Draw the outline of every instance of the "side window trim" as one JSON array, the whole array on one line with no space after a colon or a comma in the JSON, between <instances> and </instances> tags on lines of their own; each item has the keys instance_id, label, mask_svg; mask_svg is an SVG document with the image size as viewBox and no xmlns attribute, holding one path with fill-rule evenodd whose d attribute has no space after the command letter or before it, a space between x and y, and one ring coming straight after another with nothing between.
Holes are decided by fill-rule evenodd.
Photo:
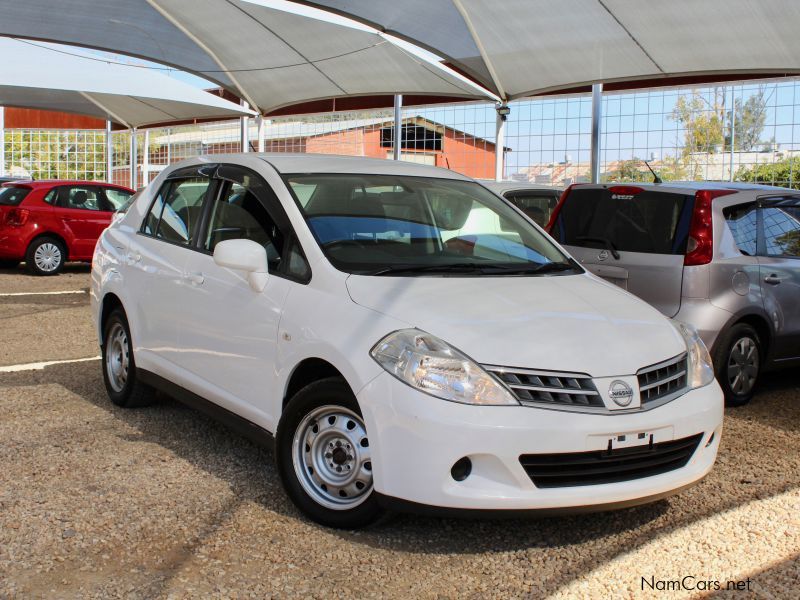
<instances>
[{"instance_id":1,"label":"side window trim","mask_svg":"<svg viewBox=\"0 0 800 600\"><path fill-rule=\"evenodd\" d=\"M271 192L268 198L264 198L263 194L253 193L262 204L279 229L284 232L284 242L281 251L281 257L287 257L287 260L281 260L278 269L269 274L288 279L305 285L310 282L312 275L311 267L301 243L295 232L289 217L272 187L261 175L249 168L239 165L227 163L221 163L215 166L214 179L219 183L214 195L214 202L218 202L226 183L232 183L243 185L245 176L258 178L265 189ZM308 276L303 279L286 272L289 265L288 255L293 243L297 247L308 269ZM214 253L204 249L202 242L208 234L213 206L209 206L204 212L202 221L199 229L197 250L210 256Z\"/></svg>"}]
</instances>

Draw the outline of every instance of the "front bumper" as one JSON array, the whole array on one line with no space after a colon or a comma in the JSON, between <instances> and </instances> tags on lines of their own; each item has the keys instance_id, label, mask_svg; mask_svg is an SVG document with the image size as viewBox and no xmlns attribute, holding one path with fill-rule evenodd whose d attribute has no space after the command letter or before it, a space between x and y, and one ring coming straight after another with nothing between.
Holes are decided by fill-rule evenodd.
<instances>
[{"instance_id":1,"label":"front bumper","mask_svg":"<svg viewBox=\"0 0 800 600\"><path fill-rule=\"evenodd\" d=\"M660 407L643 412L595 415L527 407L471 406L441 400L416 391L387 374L381 374L357 394L370 436L375 490L381 495L401 502L454 509L518 511L522 510L611 508L632 505L666 496L701 479L713 466L719 445L723 414L723 395L716 382L688 393ZM653 433L656 443L704 433L697 449L684 467L665 473L624 482L566 487L537 488L520 463L519 455L582 452L606 449L609 440L623 434L633 436L642 432ZM473 472L463 482L455 481L451 475L451 466L462 457L470 457Z\"/></svg>"}]
</instances>

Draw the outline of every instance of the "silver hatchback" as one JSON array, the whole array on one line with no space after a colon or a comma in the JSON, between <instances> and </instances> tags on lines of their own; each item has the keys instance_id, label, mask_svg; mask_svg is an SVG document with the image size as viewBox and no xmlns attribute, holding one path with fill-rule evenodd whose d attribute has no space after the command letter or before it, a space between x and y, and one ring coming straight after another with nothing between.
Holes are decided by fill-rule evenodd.
<instances>
[{"instance_id":1,"label":"silver hatchback","mask_svg":"<svg viewBox=\"0 0 800 600\"><path fill-rule=\"evenodd\" d=\"M760 374L768 369L800 365L800 193L777 187L715 182L672 182L660 184L580 184L569 187L556 209L549 233L590 271L644 299L666 315L695 326L714 357L716 373L729 405L740 405L749 402Z\"/></svg>"}]
</instances>

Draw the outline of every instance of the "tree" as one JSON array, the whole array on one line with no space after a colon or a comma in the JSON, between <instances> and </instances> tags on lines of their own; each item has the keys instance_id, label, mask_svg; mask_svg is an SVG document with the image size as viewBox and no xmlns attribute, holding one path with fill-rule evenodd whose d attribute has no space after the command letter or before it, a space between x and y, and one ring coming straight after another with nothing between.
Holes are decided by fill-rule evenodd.
<instances>
[{"instance_id":1,"label":"tree","mask_svg":"<svg viewBox=\"0 0 800 600\"><path fill-rule=\"evenodd\" d=\"M749 167L741 167L736 174L736 180L741 181L774 185L796 189L800 189L800 157L790 157L773 163L756 165Z\"/></svg>"},{"instance_id":2,"label":"tree","mask_svg":"<svg viewBox=\"0 0 800 600\"><path fill-rule=\"evenodd\" d=\"M743 103L741 98L736 98L734 102L734 150L748 152L753 150L762 143L761 137L766 121L766 102L764 86L760 86L758 93L750 96ZM725 137L725 145L729 150L731 146L730 131L730 126L728 126L728 132Z\"/></svg>"},{"instance_id":3,"label":"tree","mask_svg":"<svg viewBox=\"0 0 800 600\"><path fill-rule=\"evenodd\" d=\"M653 182L653 176L643 160L635 157L633 159L620 161L615 168L603 174L602 182ZM657 162L651 162L651 166L663 181L681 180L686 178L686 165L684 159L668 156Z\"/></svg>"},{"instance_id":4,"label":"tree","mask_svg":"<svg viewBox=\"0 0 800 600\"><path fill-rule=\"evenodd\" d=\"M619 161L616 168L605 173L602 178L603 182L643 182L653 179L644 162L635 157L630 160Z\"/></svg>"},{"instance_id":5,"label":"tree","mask_svg":"<svg viewBox=\"0 0 800 600\"><path fill-rule=\"evenodd\" d=\"M715 87L708 98L697 90L693 90L691 97L680 96L676 102L671 118L682 125L685 132L684 136L683 157L695 152L704 152L713 153L720 149L725 141L724 128L725 115L724 100L724 88Z\"/></svg>"},{"instance_id":6,"label":"tree","mask_svg":"<svg viewBox=\"0 0 800 600\"><path fill-rule=\"evenodd\" d=\"M5 141L5 150L7 169L19 168L35 179L63 179L104 180L106 171L105 156L105 131L59 131L7 130Z\"/></svg>"}]
</instances>

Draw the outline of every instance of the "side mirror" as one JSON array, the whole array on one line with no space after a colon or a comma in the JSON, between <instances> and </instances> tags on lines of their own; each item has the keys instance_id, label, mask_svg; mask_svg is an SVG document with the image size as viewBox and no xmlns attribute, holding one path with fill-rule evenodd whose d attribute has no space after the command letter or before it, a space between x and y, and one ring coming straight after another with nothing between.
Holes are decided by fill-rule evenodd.
<instances>
[{"instance_id":1,"label":"side mirror","mask_svg":"<svg viewBox=\"0 0 800 600\"><path fill-rule=\"evenodd\" d=\"M220 242L215 247L213 257L215 263L222 267L242 271L248 274L248 282L252 290L256 292L262 292L266 284L268 273L267 254L263 246L251 240L243 239L234 239Z\"/></svg>"}]
</instances>

